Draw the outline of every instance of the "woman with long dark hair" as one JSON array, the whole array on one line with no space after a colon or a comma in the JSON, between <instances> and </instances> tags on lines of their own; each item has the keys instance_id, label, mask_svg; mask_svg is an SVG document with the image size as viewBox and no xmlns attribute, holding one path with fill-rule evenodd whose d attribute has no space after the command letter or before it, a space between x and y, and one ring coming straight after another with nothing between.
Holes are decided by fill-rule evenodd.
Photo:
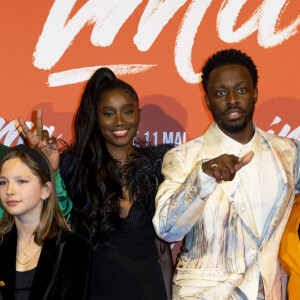
<instances>
[{"instance_id":1,"label":"woman with long dark hair","mask_svg":"<svg viewBox=\"0 0 300 300\"><path fill-rule=\"evenodd\" d=\"M65 183L68 195L73 201L74 209L71 215L75 231L88 238L94 243L94 262L92 292L92 299L104 299L157 300L171 298L170 294L173 269L170 249L168 245L157 239L152 224L155 207L154 200L157 188L163 179L160 170L163 155L171 146L148 147L143 143L138 143L134 146L133 141L137 133L140 117L139 100L136 92L129 84L117 78L111 70L106 68L98 69L88 82L84 91L75 121L75 143L61 155L60 172Z\"/></svg>"}]
</instances>

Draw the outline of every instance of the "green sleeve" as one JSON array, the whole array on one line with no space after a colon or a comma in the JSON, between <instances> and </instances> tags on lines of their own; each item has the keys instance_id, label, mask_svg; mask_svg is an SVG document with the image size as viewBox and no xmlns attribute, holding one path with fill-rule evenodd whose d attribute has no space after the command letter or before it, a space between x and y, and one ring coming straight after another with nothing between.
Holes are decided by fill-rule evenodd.
<instances>
[{"instance_id":1,"label":"green sleeve","mask_svg":"<svg viewBox=\"0 0 300 300\"><path fill-rule=\"evenodd\" d=\"M0 220L2 218L4 210L2 206L1 200L0 202Z\"/></svg>"},{"instance_id":2,"label":"green sleeve","mask_svg":"<svg viewBox=\"0 0 300 300\"><path fill-rule=\"evenodd\" d=\"M70 212L72 208L73 205L71 200L68 196L65 187L65 185L61 177L59 172L55 172L54 175L55 182L56 186L56 193L59 204L64 216L67 219L65 220L69 220L70 216Z\"/></svg>"},{"instance_id":3,"label":"green sleeve","mask_svg":"<svg viewBox=\"0 0 300 300\"><path fill-rule=\"evenodd\" d=\"M0 160L4 155L10 148L2 144L0 144Z\"/></svg>"},{"instance_id":4,"label":"green sleeve","mask_svg":"<svg viewBox=\"0 0 300 300\"><path fill-rule=\"evenodd\" d=\"M9 149L10 148L2 144L0 144L0 160ZM3 208L1 201L0 202L0 219L2 218L3 212L4 211Z\"/></svg>"}]
</instances>

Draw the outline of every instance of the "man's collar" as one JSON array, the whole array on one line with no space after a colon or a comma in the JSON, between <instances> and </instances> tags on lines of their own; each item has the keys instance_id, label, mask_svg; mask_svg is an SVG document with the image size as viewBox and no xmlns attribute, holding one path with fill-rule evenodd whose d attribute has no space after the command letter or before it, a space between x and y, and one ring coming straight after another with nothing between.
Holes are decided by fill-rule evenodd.
<instances>
[{"instance_id":1,"label":"man's collar","mask_svg":"<svg viewBox=\"0 0 300 300\"><path fill-rule=\"evenodd\" d=\"M224 147L226 150L226 152L233 154L237 156L241 153L245 154L250 151L254 151L255 155L261 158L262 152L262 142L261 137L256 128L255 124L253 124L254 134L251 140L246 144L242 144L233 139L227 135L222 131L220 129L216 123L213 123L214 128L218 134L220 138L221 143Z\"/></svg>"}]
</instances>

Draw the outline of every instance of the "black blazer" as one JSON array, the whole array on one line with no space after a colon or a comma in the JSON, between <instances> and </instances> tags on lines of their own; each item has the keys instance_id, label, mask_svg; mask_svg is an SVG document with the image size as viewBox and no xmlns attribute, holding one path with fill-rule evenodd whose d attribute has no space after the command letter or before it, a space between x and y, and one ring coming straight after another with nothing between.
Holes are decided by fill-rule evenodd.
<instances>
[{"instance_id":1,"label":"black blazer","mask_svg":"<svg viewBox=\"0 0 300 300\"><path fill-rule=\"evenodd\" d=\"M90 299L90 291L92 264L92 248L90 243L81 237L69 231L61 231L56 237L46 241L42 249L33 280L29 300L85 300ZM0 300L2 295L3 300L14 300L15 286L16 264L17 234L16 228L15 228L5 235L2 243L0 246L0 281L4 282L6 286L0 287Z\"/></svg>"}]
</instances>

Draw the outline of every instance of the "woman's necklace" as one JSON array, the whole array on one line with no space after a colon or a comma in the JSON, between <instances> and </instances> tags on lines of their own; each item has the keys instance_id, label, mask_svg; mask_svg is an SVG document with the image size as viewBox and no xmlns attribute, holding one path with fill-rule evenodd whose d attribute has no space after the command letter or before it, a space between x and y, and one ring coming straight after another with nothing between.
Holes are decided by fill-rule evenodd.
<instances>
[{"instance_id":1,"label":"woman's necklace","mask_svg":"<svg viewBox=\"0 0 300 300\"><path fill-rule=\"evenodd\" d=\"M18 241L19 250L21 250L22 254L25 256L29 256L31 252L35 250L38 246L37 244L32 250L28 251L24 250L21 246L19 240Z\"/></svg>"},{"instance_id":2,"label":"woman's necklace","mask_svg":"<svg viewBox=\"0 0 300 300\"><path fill-rule=\"evenodd\" d=\"M41 250L43 248L39 248L35 254L34 253L33 257L26 262L21 262L18 258L18 256L16 256L16 260L19 264L24 265L25 265L32 261L37 255Z\"/></svg>"},{"instance_id":3,"label":"woman's necklace","mask_svg":"<svg viewBox=\"0 0 300 300\"><path fill-rule=\"evenodd\" d=\"M25 265L32 261L37 255L41 250L41 246L40 248L39 245L35 244L35 246L31 251L29 247L26 247L25 251L21 246L19 239L18 240L18 253L16 257L17 262L22 265ZM27 257L29 257L33 252L34 254L35 249L37 249L38 247L38 249L33 256L29 260L25 262L21 262L18 257L21 254Z\"/></svg>"}]
</instances>

